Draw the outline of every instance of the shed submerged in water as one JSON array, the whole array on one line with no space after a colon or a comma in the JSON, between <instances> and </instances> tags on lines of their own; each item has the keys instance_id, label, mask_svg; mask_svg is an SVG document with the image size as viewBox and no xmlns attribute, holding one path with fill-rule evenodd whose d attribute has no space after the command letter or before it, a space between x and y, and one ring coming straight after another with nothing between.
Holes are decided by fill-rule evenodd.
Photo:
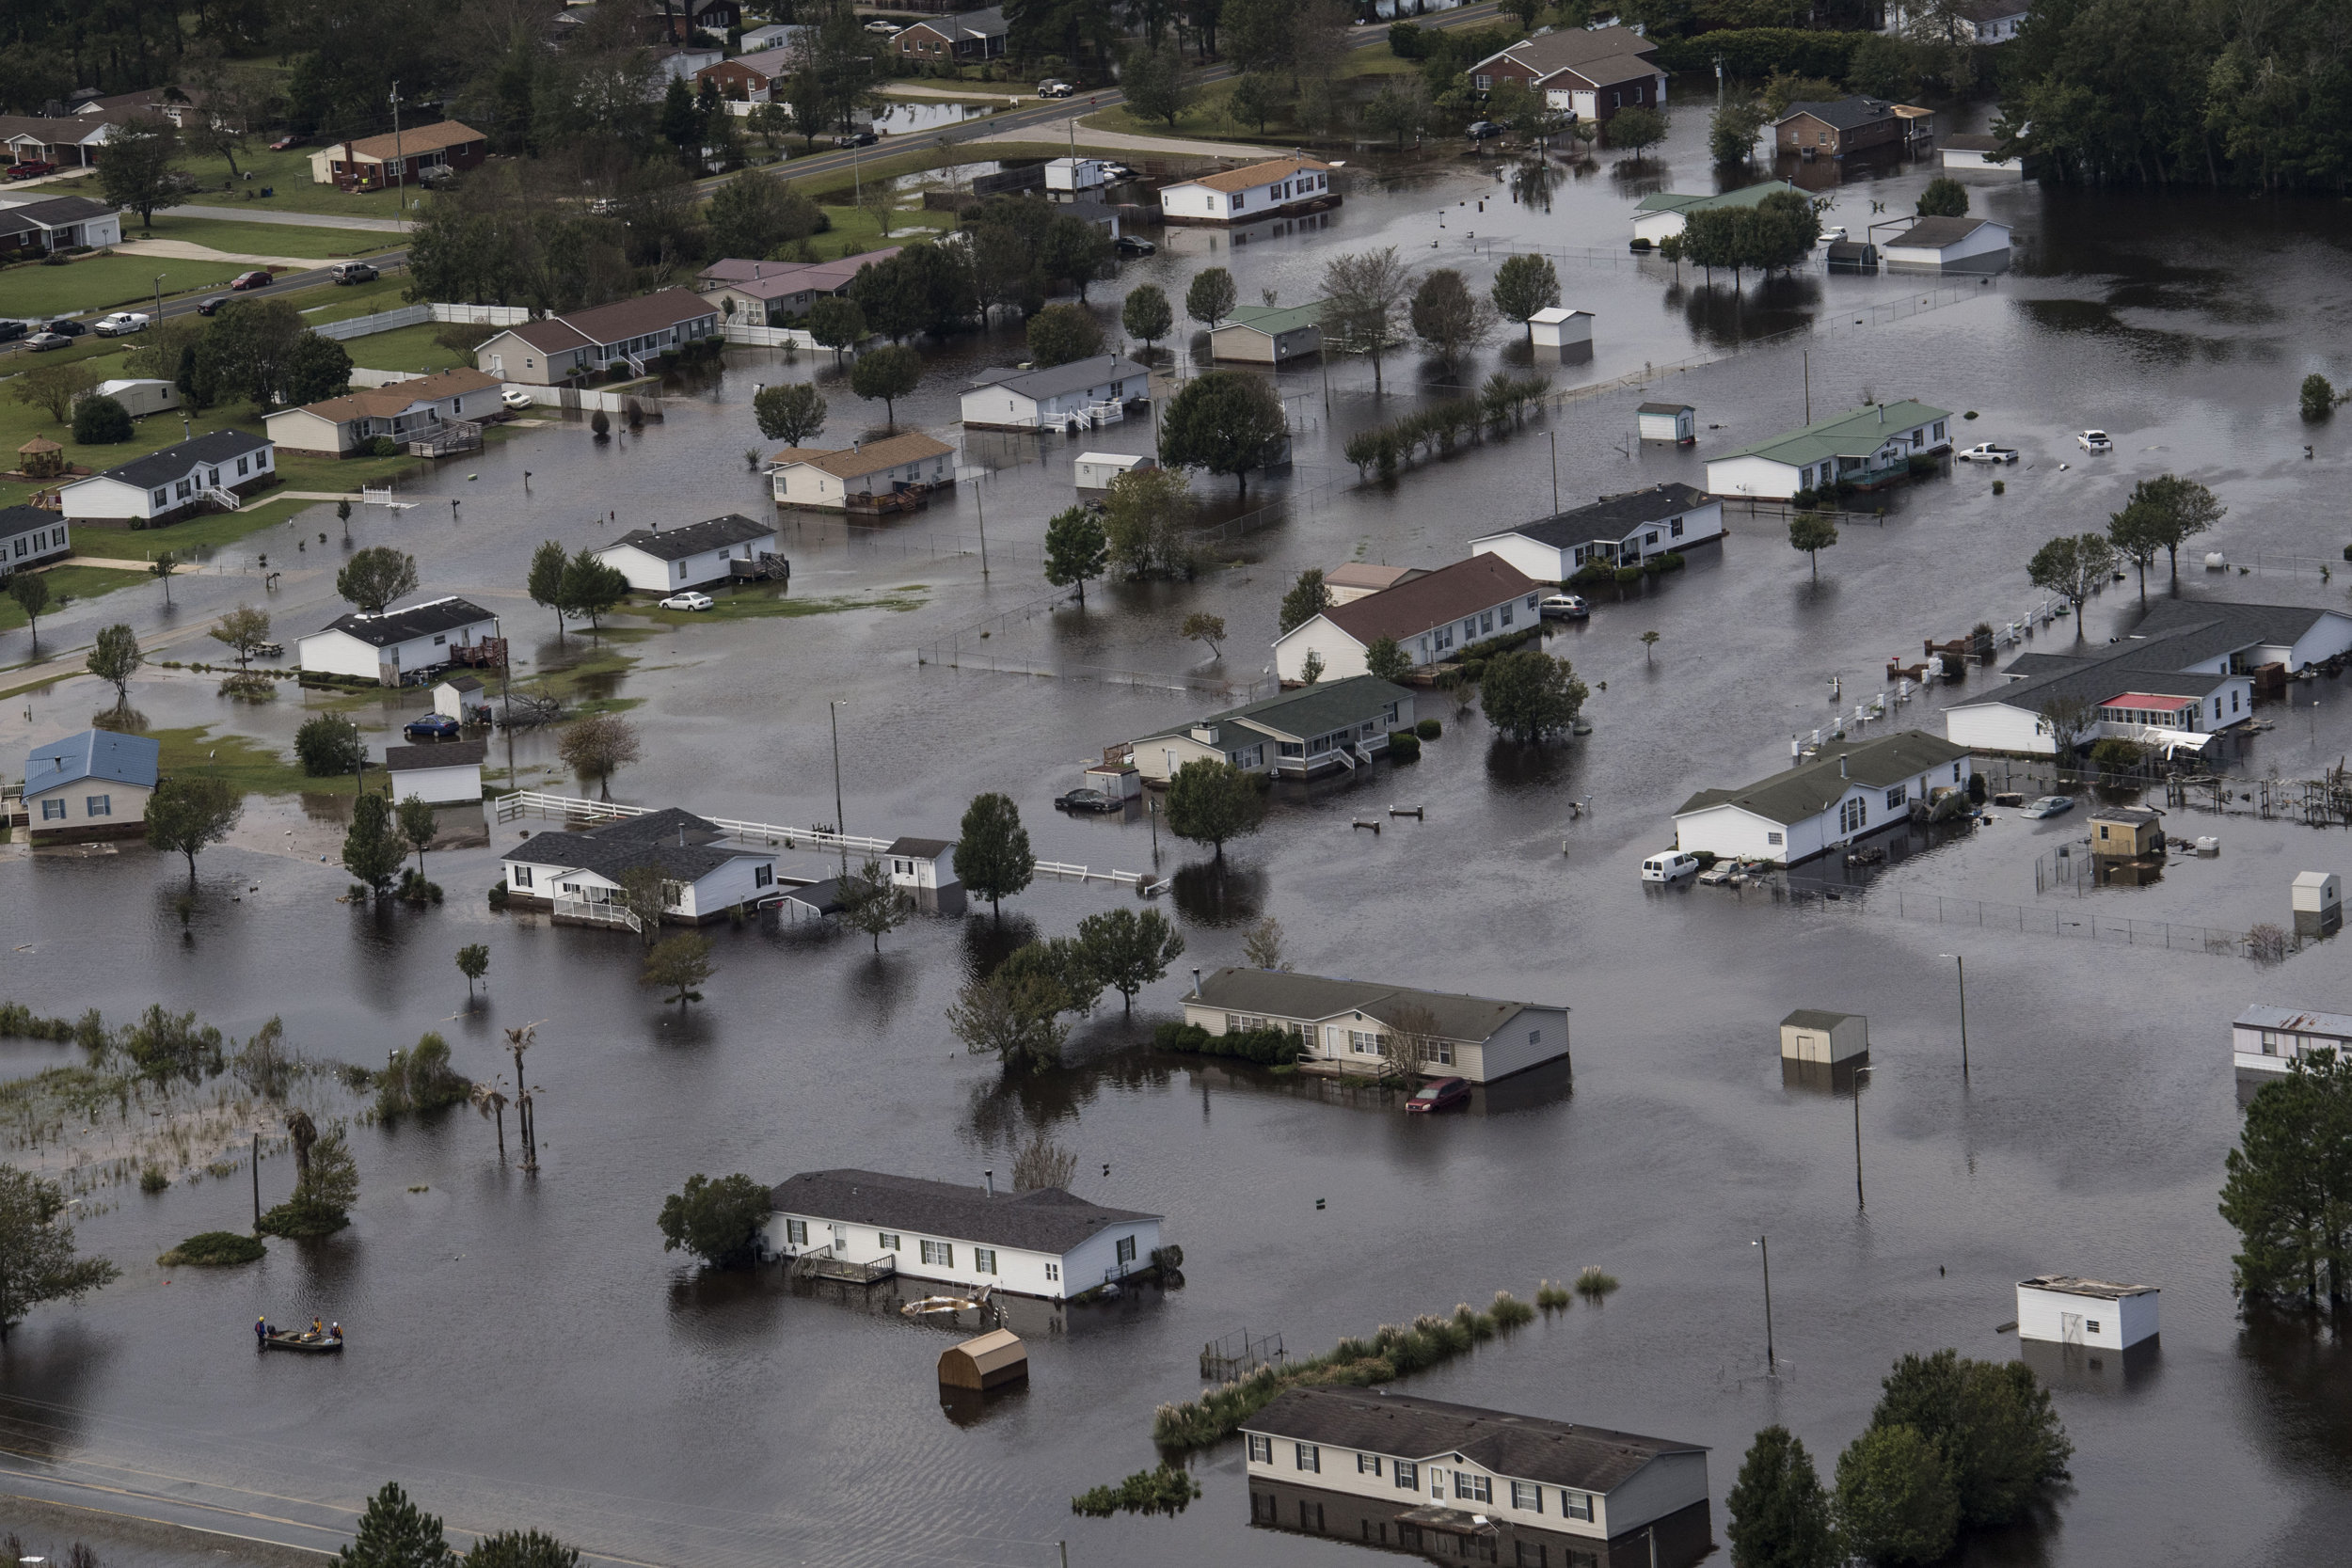
<instances>
[{"instance_id":1,"label":"shed submerged in water","mask_svg":"<svg viewBox=\"0 0 2352 1568\"><path fill-rule=\"evenodd\" d=\"M938 1366L938 1380L944 1386L986 1391L1027 1379L1028 1371L1025 1347L1021 1339L1009 1330L998 1329L950 1347L942 1354Z\"/></svg>"}]
</instances>

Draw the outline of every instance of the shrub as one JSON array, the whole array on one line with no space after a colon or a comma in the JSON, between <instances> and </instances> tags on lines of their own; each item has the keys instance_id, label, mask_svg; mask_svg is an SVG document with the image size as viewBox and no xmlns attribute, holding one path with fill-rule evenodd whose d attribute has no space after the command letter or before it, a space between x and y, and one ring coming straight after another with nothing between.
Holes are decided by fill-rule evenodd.
<instances>
[{"instance_id":1,"label":"shrub","mask_svg":"<svg viewBox=\"0 0 2352 1568\"><path fill-rule=\"evenodd\" d=\"M375 436L368 443L367 451L368 455L378 458L387 458L398 455L401 450L399 444L388 436Z\"/></svg>"},{"instance_id":2,"label":"shrub","mask_svg":"<svg viewBox=\"0 0 2352 1568\"><path fill-rule=\"evenodd\" d=\"M1570 1307L1575 1297L1567 1287L1547 1279L1540 1281L1536 1296L1536 1305L1545 1311L1565 1310Z\"/></svg>"},{"instance_id":3,"label":"shrub","mask_svg":"<svg viewBox=\"0 0 2352 1568\"><path fill-rule=\"evenodd\" d=\"M2004 495L2006 491L2006 484L2004 480L1996 479L1992 483L1992 492L1995 495ZM2352 546L2347 546L2347 559L2352 559Z\"/></svg>"},{"instance_id":4,"label":"shrub","mask_svg":"<svg viewBox=\"0 0 2352 1568\"><path fill-rule=\"evenodd\" d=\"M1186 1470L1165 1464L1156 1469L1135 1472L1117 1486L1098 1486L1072 1499L1072 1512L1094 1517L1108 1517L1119 1512L1170 1514L1183 1512L1190 1501L1201 1497L1201 1486Z\"/></svg>"},{"instance_id":5,"label":"shrub","mask_svg":"<svg viewBox=\"0 0 2352 1568\"><path fill-rule=\"evenodd\" d=\"M1575 1282L1576 1291L1589 1301L1597 1303L1619 1288L1620 1282L1613 1276L1597 1267L1588 1265L1581 1271Z\"/></svg>"},{"instance_id":6,"label":"shrub","mask_svg":"<svg viewBox=\"0 0 2352 1568\"><path fill-rule=\"evenodd\" d=\"M1621 588L1640 583L1644 575L1643 569L1638 566L1620 566L1614 569L1612 575L1613 581Z\"/></svg>"},{"instance_id":7,"label":"shrub","mask_svg":"<svg viewBox=\"0 0 2352 1568\"><path fill-rule=\"evenodd\" d=\"M507 906L510 896L510 889L502 879L492 884L488 892L489 906L494 912L503 911Z\"/></svg>"},{"instance_id":8,"label":"shrub","mask_svg":"<svg viewBox=\"0 0 2352 1568\"><path fill-rule=\"evenodd\" d=\"M1442 733L1442 723L1438 718L1429 717L1419 720L1414 728L1414 732L1419 739L1426 741L1438 738Z\"/></svg>"},{"instance_id":9,"label":"shrub","mask_svg":"<svg viewBox=\"0 0 2352 1568\"><path fill-rule=\"evenodd\" d=\"M304 722L295 733L294 749L308 777L331 777L354 772L364 754L364 744L355 725L335 716L321 714Z\"/></svg>"},{"instance_id":10,"label":"shrub","mask_svg":"<svg viewBox=\"0 0 2352 1568\"><path fill-rule=\"evenodd\" d=\"M228 1231L215 1230L192 1236L158 1257L157 1262L166 1268L185 1264L210 1267L231 1266L256 1261L266 1255L266 1245L257 1237Z\"/></svg>"},{"instance_id":11,"label":"shrub","mask_svg":"<svg viewBox=\"0 0 2352 1568\"><path fill-rule=\"evenodd\" d=\"M11 1002L0 1005L0 1037L40 1039L59 1042L74 1040L77 1032L75 1023L63 1018L44 1019L33 1014L29 1007Z\"/></svg>"},{"instance_id":12,"label":"shrub","mask_svg":"<svg viewBox=\"0 0 2352 1568\"><path fill-rule=\"evenodd\" d=\"M142 1193L151 1195L167 1191L170 1185L170 1177L160 1165L149 1164L142 1169L139 1180L139 1188Z\"/></svg>"},{"instance_id":13,"label":"shrub","mask_svg":"<svg viewBox=\"0 0 2352 1568\"><path fill-rule=\"evenodd\" d=\"M1910 477L1916 479L1929 476L1937 471L1939 461L1933 454L1917 453L1908 457L1907 467Z\"/></svg>"},{"instance_id":14,"label":"shrub","mask_svg":"<svg viewBox=\"0 0 2352 1568\"><path fill-rule=\"evenodd\" d=\"M114 444L128 441L133 436L133 420L128 411L120 402L110 396L92 394L83 398L73 408L72 436L75 442L83 445Z\"/></svg>"},{"instance_id":15,"label":"shrub","mask_svg":"<svg viewBox=\"0 0 2352 1568\"><path fill-rule=\"evenodd\" d=\"M1388 750L1391 760L1400 763L1419 760L1421 752L1421 741L1417 735L1409 731L1391 732L1388 737Z\"/></svg>"},{"instance_id":16,"label":"shrub","mask_svg":"<svg viewBox=\"0 0 2352 1568\"><path fill-rule=\"evenodd\" d=\"M1236 1057L1263 1065L1284 1066L1295 1063L1304 1052L1303 1043L1290 1032L1269 1028L1213 1035L1197 1024L1167 1022L1155 1027L1152 1042L1157 1049L1178 1053Z\"/></svg>"},{"instance_id":17,"label":"shrub","mask_svg":"<svg viewBox=\"0 0 2352 1568\"><path fill-rule=\"evenodd\" d=\"M1638 237L1630 242L1630 249L1638 253L1646 253L1653 248L1651 242L1645 238Z\"/></svg>"},{"instance_id":18,"label":"shrub","mask_svg":"<svg viewBox=\"0 0 2352 1568\"><path fill-rule=\"evenodd\" d=\"M1488 1311L1493 1323L1499 1327L1505 1329L1520 1326L1534 1320L1536 1314L1534 1307L1512 1295L1507 1290L1497 1291Z\"/></svg>"}]
</instances>

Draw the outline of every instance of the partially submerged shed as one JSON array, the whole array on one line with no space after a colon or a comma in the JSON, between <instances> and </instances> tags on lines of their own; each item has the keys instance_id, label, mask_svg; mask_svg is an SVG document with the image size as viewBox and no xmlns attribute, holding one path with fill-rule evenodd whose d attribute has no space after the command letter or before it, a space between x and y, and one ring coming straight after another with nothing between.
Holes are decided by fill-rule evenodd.
<instances>
[{"instance_id":1,"label":"partially submerged shed","mask_svg":"<svg viewBox=\"0 0 2352 1568\"><path fill-rule=\"evenodd\" d=\"M1028 1379L1028 1366L1025 1343L1009 1330L999 1329L948 1347L938 1360L938 1380L946 1387L988 1391Z\"/></svg>"}]
</instances>

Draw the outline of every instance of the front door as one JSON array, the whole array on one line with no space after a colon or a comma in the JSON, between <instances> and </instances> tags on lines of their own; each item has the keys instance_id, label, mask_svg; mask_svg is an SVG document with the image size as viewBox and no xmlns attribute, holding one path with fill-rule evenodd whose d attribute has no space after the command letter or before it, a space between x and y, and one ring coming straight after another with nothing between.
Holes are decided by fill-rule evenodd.
<instances>
[{"instance_id":1,"label":"front door","mask_svg":"<svg viewBox=\"0 0 2352 1568\"><path fill-rule=\"evenodd\" d=\"M2061 1341L2066 1344L2080 1345L2084 1343L2084 1315L2077 1313L2067 1313L2061 1312Z\"/></svg>"},{"instance_id":2,"label":"front door","mask_svg":"<svg viewBox=\"0 0 2352 1568\"><path fill-rule=\"evenodd\" d=\"M1827 1060L1826 1042L1824 1037L1802 1033L1797 1037L1798 1058L1801 1062L1822 1062Z\"/></svg>"},{"instance_id":3,"label":"front door","mask_svg":"<svg viewBox=\"0 0 2352 1568\"><path fill-rule=\"evenodd\" d=\"M841 1224L833 1224L830 1227L832 1238L832 1250L836 1257L845 1254L847 1249L847 1227Z\"/></svg>"}]
</instances>

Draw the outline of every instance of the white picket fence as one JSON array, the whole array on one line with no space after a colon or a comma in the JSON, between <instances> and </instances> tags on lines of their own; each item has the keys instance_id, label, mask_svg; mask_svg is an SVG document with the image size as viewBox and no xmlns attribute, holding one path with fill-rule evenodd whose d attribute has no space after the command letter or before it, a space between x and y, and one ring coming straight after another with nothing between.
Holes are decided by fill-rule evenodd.
<instances>
[{"instance_id":1,"label":"white picket fence","mask_svg":"<svg viewBox=\"0 0 2352 1568\"><path fill-rule=\"evenodd\" d=\"M820 346L809 332L801 328L767 326L729 322L723 329L723 341L753 346L817 349Z\"/></svg>"},{"instance_id":2,"label":"white picket fence","mask_svg":"<svg viewBox=\"0 0 2352 1568\"><path fill-rule=\"evenodd\" d=\"M530 309L515 307L433 302L408 305L392 309L319 325L312 329L320 336L340 341L426 323L459 323L507 327L532 320Z\"/></svg>"}]
</instances>

